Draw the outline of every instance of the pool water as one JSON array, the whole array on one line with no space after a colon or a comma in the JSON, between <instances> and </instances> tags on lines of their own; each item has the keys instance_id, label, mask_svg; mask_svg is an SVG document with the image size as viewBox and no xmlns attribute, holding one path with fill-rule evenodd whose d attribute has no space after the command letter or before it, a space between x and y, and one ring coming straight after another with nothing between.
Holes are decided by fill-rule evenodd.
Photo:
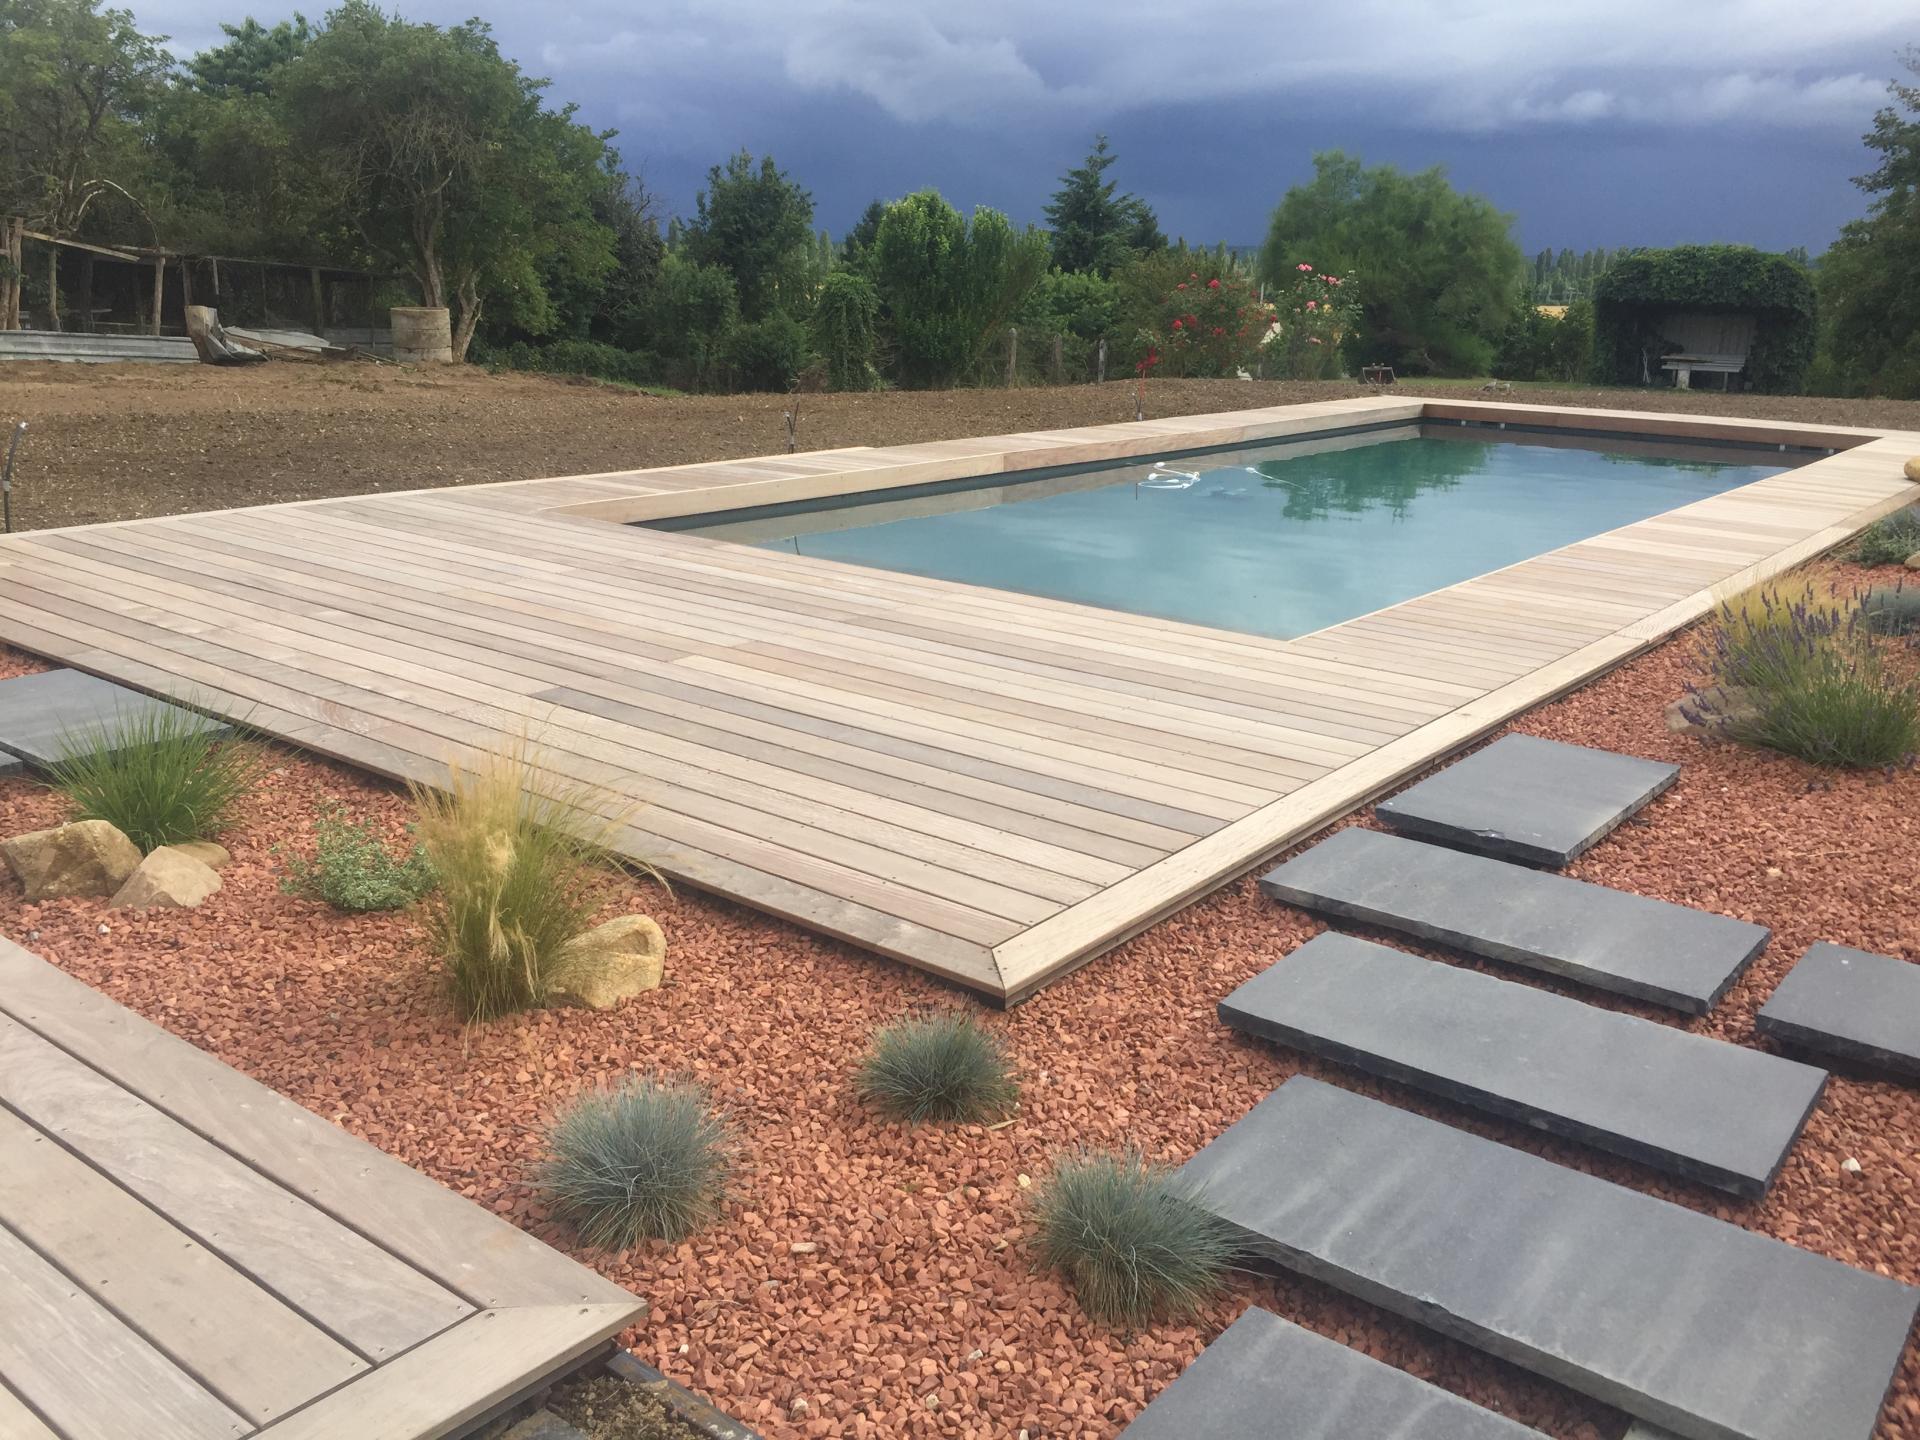
<instances>
[{"instance_id":1,"label":"pool water","mask_svg":"<svg viewBox=\"0 0 1920 1440\"><path fill-rule=\"evenodd\" d=\"M1428 428L1121 465L1062 477L957 490L896 503L838 507L706 530L806 555L1279 638L1304 634L1777 473L1805 458L1758 450L1686 449L1627 441L1587 446Z\"/></svg>"}]
</instances>

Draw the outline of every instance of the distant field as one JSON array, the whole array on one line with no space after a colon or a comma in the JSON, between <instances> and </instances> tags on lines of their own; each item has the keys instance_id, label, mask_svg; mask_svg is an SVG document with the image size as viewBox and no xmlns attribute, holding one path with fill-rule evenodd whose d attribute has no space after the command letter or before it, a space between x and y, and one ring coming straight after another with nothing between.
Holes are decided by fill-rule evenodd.
<instances>
[{"instance_id":1,"label":"distant field","mask_svg":"<svg viewBox=\"0 0 1920 1440\"><path fill-rule=\"evenodd\" d=\"M594 383L462 369L428 373L359 365L331 367L286 362L237 372L194 366L76 366L44 364L0 365L0 423L26 418L32 425L16 474L15 526L37 528L347 494L678 464L782 451L786 396L656 396ZM803 396L801 403L801 448L890 444L1133 419L1134 385L1118 381L1101 386ZM1524 401L1920 428L1920 402L1851 401L1526 385L1515 387ZM1147 385L1148 415L1189 414L1361 394L1353 384L1160 380ZM1458 397L1477 393L1479 381L1403 383L1397 393Z\"/></svg>"}]
</instances>

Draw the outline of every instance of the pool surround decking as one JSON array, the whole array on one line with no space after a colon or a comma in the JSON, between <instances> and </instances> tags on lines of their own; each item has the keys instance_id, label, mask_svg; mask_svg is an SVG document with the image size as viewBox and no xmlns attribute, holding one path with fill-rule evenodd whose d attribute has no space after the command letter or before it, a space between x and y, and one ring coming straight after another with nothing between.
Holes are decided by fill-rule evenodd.
<instances>
[{"instance_id":1,"label":"pool surround decking","mask_svg":"<svg viewBox=\"0 0 1920 1440\"><path fill-rule=\"evenodd\" d=\"M0 540L0 640L124 683L193 700L286 741L395 777L434 783L460 753L529 730L553 771L635 806L621 848L680 879L938 973L1009 1004L1532 706L1643 650L1707 611L1720 593L1781 573L1920 494L1900 473L1920 433L1384 396L1210 416L289 504L13 535ZM1568 433L1833 449L1827 458L1297 639L1281 641L640 528L642 522L1422 419L1546 427Z\"/></svg>"},{"instance_id":2,"label":"pool surround decking","mask_svg":"<svg viewBox=\"0 0 1920 1440\"><path fill-rule=\"evenodd\" d=\"M0 937L0 1434L11 1440L149 1439L418 1440L461 1432L589 1359L647 1312L638 1298L503 1220L99 994L53 965Z\"/></svg>"}]
</instances>

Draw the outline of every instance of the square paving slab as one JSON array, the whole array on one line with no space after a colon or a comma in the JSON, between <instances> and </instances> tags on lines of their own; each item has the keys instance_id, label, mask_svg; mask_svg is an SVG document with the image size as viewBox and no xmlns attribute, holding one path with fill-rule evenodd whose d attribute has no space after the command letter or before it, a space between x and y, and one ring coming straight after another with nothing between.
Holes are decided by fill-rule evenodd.
<instances>
[{"instance_id":1,"label":"square paving slab","mask_svg":"<svg viewBox=\"0 0 1920 1440\"><path fill-rule=\"evenodd\" d=\"M1122 1432L1128 1440L1388 1440L1545 1440L1538 1432L1259 1308L1246 1311Z\"/></svg>"},{"instance_id":2,"label":"square paving slab","mask_svg":"<svg viewBox=\"0 0 1920 1440\"><path fill-rule=\"evenodd\" d=\"M1743 921L1355 826L1342 831L1267 873L1259 885L1270 897L1317 912L1378 926L1695 1014L1706 1013L1767 943L1769 930Z\"/></svg>"},{"instance_id":3,"label":"square paving slab","mask_svg":"<svg viewBox=\"0 0 1920 1440\"><path fill-rule=\"evenodd\" d=\"M68 738L84 742L91 734L146 712L171 707L164 701L76 670L58 669L0 681L0 750L39 770L50 767L61 758ZM201 716L197 727L214 735L229 733L229 725Z\"/></svg>"},{"instance_id":4,"label":"square paving slab","mask_svg":"<svg viewBox=\"0 0 1920 1440\"><path fill-rule=\"evenodd\" d=\"M1183 1173L1255 1253L1478 1347L1691 1440L1869 1440L1920 1302L1920 1290L1715 1219L1298 1074L1186 1164Z\"/></svg>"},{"instance_id":5,"label":"square paving slab","mask_svg":"<svg viewBox=\"0 0 1920 1440\"><path fill-rule=\"evenodd\" d=\"M1920 1303L1919 1290L1306 1077L1294 1077L1185 1165L1182 1175L1201 1188L1204 1204L1235 1227L1251 1251L1523 1366L1692 1440L1869 1440Z\"/></svg>"},{"instance_id":6,"label":"square paving slab","mask_svg":"<svg viewBox=\"0 0 1920 1440\"><path fill-rule=\"evenodd\" d=\"M1812 946L1784 978L1756 1016L1756 1028L1765 1035L1910 1079L1920 1079L1920 964L1820 941Z\"/></svg>"},{"instance_id":7,"label":"square paving slab","mask_svg":"<svg viewBox=\"0 0 1920 1440\"><path fill-rule=\"evenodd\" d=\"M1220 1017L1236 1029L1347 1064L1751 1198L1765 1194L1827 1080L1821 1069L1498 978L1328 931L1247 982L1219 1004Z\"/></svg>"},{"instance_id":8,"label":"square paving slab","mask_svg":"<svg viewBox=\"0 0 1920 1440\"><path fill-rule=\"evenodd\" d=\"M1375 807L1380 821L1402 834L1508 860L1554 868L1565 866L1674 783L1679 766L1520 734L1510 734Z\"/></svg>"}]
</instances>

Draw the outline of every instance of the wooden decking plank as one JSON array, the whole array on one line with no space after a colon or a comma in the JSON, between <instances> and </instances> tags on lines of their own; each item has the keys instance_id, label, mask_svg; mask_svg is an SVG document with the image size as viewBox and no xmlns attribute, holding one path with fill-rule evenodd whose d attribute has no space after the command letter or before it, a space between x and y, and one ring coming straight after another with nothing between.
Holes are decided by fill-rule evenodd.
<instances>
[{"instance_id":1,"label":"wooden decking plank","mask_svg":"<svg viewBox=\"0 0 1920 1440\"><path fill-rule=\"evenodd\" d=\"M589 1304L496 1309L478 1313L441 1336L379 1368L370 1375L261 1431L262 1440L428 1440L454 1433L542 1379L559 1374L632 1322L633 1310L624 1305ZM528 1371L529 1356L541 1357L538 1370Z\"/></svg>"},{"instance_id":2,"label":"wooden decking plank","mask_svg":"<svg viewBox=\"0 0 1920 1440\"><path fill-rule=\"evenodd\" d=\"M130 1193L14 1114L0 1109L0 1222L226 1405L258 1426L369 1369L369 1364Z\"/></svg>"},{"instance_id":3,"label":"wooden decking plank","mask_svg":"<svg viewBox=\"0 0 1920 1440\"><path fill-rule=\"evenodd\" d=\"M4 1383L4 1377L0 1377L0 1435L10 1440L63 1440Z\"/></svg>"},{"instance_id":4,"label":"wooden decking plank","mask_svg":"<svg viewBox=\"0 0 1920 1440\"><path fill-rule=\"evenodd\" d=\"M839 832L858 836L866 827L859 821L905 826L936 841L979 848L985 856L983 878L1005 871L1009 882L1020 885L1037 876L1038 894L1067 901L1085 895L1085 881L1118 878L1103 865L1095 876L1075 875L1084 866L1078 856L998 831L991 832L908 803L878 797L859 787L819 783L800 773L746 758L732 767L740 778L762 788L760 797L805 798L831 806L843 806L856 817L852 829ZM248 634L268 641L307 630L309 647L327 653L337 648L327 637L334 632L324 623L305 624L294 616L278 615L299 629L291 631L237 614L226 615L178 598L170 608L177 614L202 614L223 633ZM664 735L656 746L664 758L683 760L689 769L669 772L680 775L697 774L714 765L718 750ZM390 646L361 632L357 645L361 652L427 658L433 653L423 648ZM461 672L484 683L493 672L469 666L443 652L438 658L442 666L461 666ZM1054 873L1081 883L1071 885L1046 879ZM1015 871L999 857L1033 868ZM528 693L543 680L520 686L519 693ZM92 584L103 588L106 582L97 576ZM43 583L58 587L58 580L43 579ZM875 834L893 835L890 829Z\"/></svg>"},{"instance_id":5,"label":"wooden decking plank","mask_svg":"<svg viewBox=\"0 0 1920 1440\"><path fill-rule=\"evenodd\" d=\"M326 1213L349 1221L361 1234L480 1307L555 1304L626 1304L637 1312L640 1304L627 1292L423 1175L117 1004L40 958L0 936L0 1001L8 1014L144 1101Z\"/></svg>"},{"instance_id":6,"label":"wooden decking plank","mask_svg":"<svg viewBox=\"0 0 1920 1440\"><path fill-rule=\"evenodd\" d=\"M287 1191L14 1020L0 1013L0 1102L181 1225L190 1235L374 1363L405 1350L471 1312L469 1303Z\"/></svg>"},{"instance_id":7,"label":"wooden decking plank","mask_svg":"<svg viewBox=\"0 0 1920 1440\"><path fill-rule=\"evenodd\" d=\"M0 1354L4 1355L8 1386L68 1440L111 1440L115 1437L137 1437L141 1440L209 1440L219 1436L245 1437L256 1428L225 1405L11 1233L0 1226ZM0 1420L6 1420L7 1407L0 1407Z\"/></svg>"},{"instance_id":8,"label":"wooden decking plank","mask_svg":"<svg viewBox=\"0 0 1920 1440\"><path fill-rule=\"evenodd\" d=\"M1434 416L1530 423L1526 406L1355 398L1344 402L843 452L820 452L438 491L421 489L0 540L0 630L112 674L179 679L261 707L281 735L392 773L427 777L453 753L536 719L551 731L554 773L652 803L626 844L660 849L674 873L994 990L1022 987L1136 926L1191 884L1397 772L1403 758L1440 754L1518 698L1613 662L1723 593L1911 494L1898 465L1920 436L1577 409L1545 417L1568 428L1850 446L1834 457L1698 501L1290 642L607 522L698 513L976 476L991 493L1041 467L1339 429L1326 444L1373 443L1355 427Z\"/></svg>"},{"instance_id":9,"label":"wooden decking plank","mask_svg":"<svg viewBox=\"0 0 1920 1440\"><path fill-rule=\"evenodd\" d=\"M652 754L541 721L560 713L531 703L515 708L512 695L499 695L500 703L434 701L434 685L488 693L440 673L396 664L371 665L370 673L392 677L378 692L437 714L455 715L501 734L539 727L539 747L555 756L580 754L600 769L575 778L617 785L629 774L648 778L645 787L627 792L664 810L743 828L743 832L799 838L795 825L806 825L807 844L823 855L900 883L933 882L933 892L973 898L985 914L1030 921L1052 911L1047 901L1071 900L1088 894L1085 882L1049 879L1045 873L1008 866L998 858L872 820L857 820L831 807L787 798L783 790L677 765ZM332 645L315 638L302 647L265 642L272 626L243 623L211 630L220 635L249 634L261 640L244 653L294 666L346 686L368 677L358 666L324 660ZM137 623L148 624L137 601L108 605L103 588L94 587L95 603ZM62 581L27 571L17 581L57 593ZM937 859L923 859L858 838L862 835ZM653 750L673 750L676 745L655 744Z\"/></svg>"}]
</instances>

